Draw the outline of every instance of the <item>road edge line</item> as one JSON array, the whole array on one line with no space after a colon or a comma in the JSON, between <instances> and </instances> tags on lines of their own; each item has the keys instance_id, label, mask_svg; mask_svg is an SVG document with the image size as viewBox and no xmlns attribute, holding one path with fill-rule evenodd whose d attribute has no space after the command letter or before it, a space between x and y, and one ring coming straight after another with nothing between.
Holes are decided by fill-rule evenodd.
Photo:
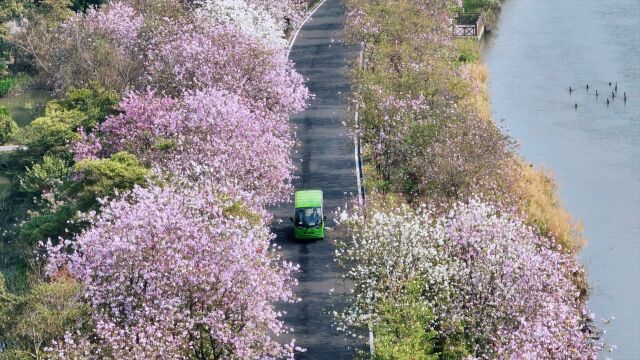
<instances>
[{"instance_id":1,"label":"road edge line","mask_svg":"<svg viewBox=\"0 0 640 360\"><path fill-rule=\"evenodd\" d=\"M288 40L287 42L288 47L287 52L287 58L288 58L299 33L302 27L306 24L313 14L317 11L320 6L324 4L326 0L322 0L316 4L307 14L303 20L292 35Z\"/></svg>"}]
</instances>

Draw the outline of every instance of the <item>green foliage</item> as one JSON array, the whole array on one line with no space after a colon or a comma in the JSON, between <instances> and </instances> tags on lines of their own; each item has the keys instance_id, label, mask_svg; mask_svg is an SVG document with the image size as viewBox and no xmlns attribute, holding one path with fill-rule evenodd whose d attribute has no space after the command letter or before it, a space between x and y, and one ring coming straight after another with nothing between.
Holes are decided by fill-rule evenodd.
<instances>
[{"instance_id":1,"label":"green foliage","mask_svg":"<svg viewBox=\"0 0 640 360\"><path fill-rule=\"evenodd\" d=\"M89 8L98 7L107 2L105 1L107 0L71 0L71 9L75 11L76 12L86 12Z\"/></svg>"},{"instance_id":2,"label":"green foliage","mask_svg":"<svg viewBox=\"0 0 640 360\"><path fill-rule=\"evenodd\" d=\"M64 19L72 15L69 11L72 0L32 0L30 1L25 1L26 5L24 7L26 11L31 11L41 15L48 15L52 21L56 20L57 21Z\"/></svg>"},{"instance_id":3,"label":"green foliage","mask_svg":"<svg viewBox=\"0 0 640 360\"><path fill-rule=\"evenodd\" d=\"M0 273L0 342L7 346L2 358L13 359L24 359L43 358L45 347L51 345L52 341L63 339L65 333L76 328L79 323L87 327L89 323L88 306L80 302L80 284L69 278L63 277L56 279L52 282L40 284L34 287L32 291L24 295L20 296L9 293L5 287L4 276Z\"/></svg>"},{"instance_id":4,"label":"green foliage","mask_svg":"<svg viewBox=\"0 0 640 360\"><path fill-rule=\"evenodd\" d=\"M0 0L0 22L4 22L14 18L20 13L24 6L26 1L22 0Z\"/></svg>"},{"instance_id":5,"label":"green foliage","mask_svg":"<svg viewBox=\"0 0 640 360\"><path fill-rule=\"evenodd\" d=\"M478 62L481 56L478 42L474 39L468 39L460 38L455 40L455 44L459 54L457 61L462 64L467 63L473 63Z\"/></svg>"},{"instance_id":6,"label":"green foliage","mask_svg":"<svg viewBox=\"0 0 640 360\"><path fill-rule=\"evenodd\" d=\"M463 10L466 12L472 12L483 13L485 18L485 26L489 31L497 22L497 15L501 8L502 0L463 0Z\"/></svg>"},{"instance_id":7,"label":"green foliage","mask_svg":"<svg viewBox=\"0 0 640 360\"><path fill-rule=\"evenodd\" d=\"M85 224L73 220L77 212L82 211L97 210L99 205L97 199L114 196L116 192L128 190L137 184L144 184L149 171L140 162L135 156L125 152L119 152L107 159L89 160L83 160L70 167L66 161L59 158L45 156L43 161L30 167L20 179L20 184L22 191L35 195L40 195L36 211L32 211L14 235L14 239L20 242L33 245L48 238L56 238L65 234L79 232Z\"/></svg>"},{"instance_id":8,"label":"green foliage","mask_svg":"<svg viewBox=\"0 0 640 360\"><path fill-rule=\"evenodd\" d=\"M379 305L381 320L373 329L375 336L375 353L372 359L381 360L435 360L439 358L436 349L438 334L435 330L428 330L434 317L431 311L419 298L419 288L417 284L413 284L408 294L401 298L383 302Z\"/></svg>"},{"instance_id":9,"label":"green foliage","mask_svg":"<svg viewBox=\"0 0 640 360\"><path fill-rule=\"evenodd\" d=\"M74 164L73 143L80 138L78 127L89 132L107 116L116 113L115 107L119 101L119 95L94 86L84 89L71 89L63 99L49 102L44 115L35 120L15 137L18 144L25 145L22 149L1 155L3 164L9 166L4 173L13 181L8 185L4 185L0 197L0 257L4 260L1 266L12 289L28 289L27 274L33 266L33 251L36 244L49 238L56 239L62 235L68 236L80 231L86 224L75 218L78 211L98 210L97 197L113 196L117 191L124 191L144 182L148 172L132 154L118 153L107 159L97 160L84 160ZM5 110L0 109L0 117Z\"/></svg>"},{"instance_id":10,"label":"green foliage","mask_svg":"<svg viewBox=\"0 0 640 360\"><path fill-rule=\"evenodd\" d=\"M40 242L49 239L56 239L61 236L68 236L80 232L87 224L76 218L76 213L99 209L98 198L109 197L132 188L137 184L145 184L149 170L143 167L139 160L130 154L122 152L112 155L109 159L83 160L71 166L67 160L51 156L44 156L43 160L28 167L24 174L18 176L17 184L4 192L0 209L0 221L5 230L0 237L10 241L0 241L0 257L4 259L3 270L11 274L10 281L13 288L20 289L26 287L27 272L33 265L31 261L34 247Z\"/></svg>"},{"instance_id":11,"label":"green foliage","mask_svg":"<svg viewBox=\"0 0 640 360\"><path fill-rule=\"evenodd\" d=\"M8 33L8 27L6 23L19 17L26 2L25 0L0 0L0 59L4 58L6 57L9 46L7 39ZM6 71L6 66L0 61L0 74ZM2 95L2 90L0 90L0 98Z\"/></svg>"},{"instance_id":12,"label":"green foliage","mask_svg":"<svg viewBox=\"0 0 640 360\"><path fill-rule=\"evenodd\" d=\"M501 0L463 0L463 9L468 12L473 12L494 11L500 9L501 4Z\"/></svg>"},{"instance_id":13,"label":"green foliage","mask_svg":"<svg viewBox=\"0 0 640 360\"><path fill-rule=\"evenodd\" d=\"M9 142L18 131L18 127L14 120L11 117L9 112L7 108L3 106L0 106L0 145L3 145Z\"/></svg>"},{"instance_id":14,"label":"green foliage","mask_svg":"<svg viewBox=\"0 0 640 360\"><path fill-rule=\"evenodd\" d=\"M10 92L14 89L28 81L29 77L23 74L19 74L17 75L12 75L8 76L0 77L0 97L5 97ZM1 59L5 56L1 56L0 59Z\"/></svg>"},{"instance_id":15,"label":"green foliage","mask_svg":"<svg viewBox=\"0 0 640 360\"><path fill-rule=\"evenodd\" d=\"M115 107L120 99L120 95L91 84L90 88L71 89L64 99L49 102L46 107L44 116L36 119L17 137L18 142L29 149L22 152L24 166L41 160L43 156L48 155L58 157L70 163L73 157L70 146L79 139L78 129L82 128L86 133L90 131L107 116L116 113Z\"/></svg>"},{"instance_id":16,"label":"green foliage","mask_svg":"<svg viewBox=\"0 0 640 360\"><path fill-rule=\"evenodd\" d=\"M118 104L121 98L119 94L111 90L107 90L95 83L91 83L89 87L83 88L73 88L68 91L64 99L55 102L64 109L69 110L75 109L85 113L86 119L84 122L85 130L89 130L97 124L102 122L108 115L113 115L117 112L115 108Z\"/></svg>"},{"instance_id":17,"label":"green foliage","mask_svg":"<svg viewBox=\"0 0 640 360\"><path fill-rule=\"evenodd\" d=\"M380 317L378 323L374 325L373 330L375 337L375 353L371 358L377 360L448 360L461 359L471 355L463 335L462 328L452 334L442 335L432 326L437 322L432 311L425 303L421 296L424 285L421 281L410 281L403 290L403 294L393 299L382 300L378 305L378 313Z\"/></svg>"},{"instance_id":18,"label":"green foliage","mask_svg":"<svg viewBox=\"0 0 640 360\"><path fill-rule=\"evenodd\" d=\"M158 150L170 150L175 148L176 144L174 140L170 139L168 139L158 138L154 144L153 147Z\"/></svg>"},{"instance_id":19,"label":"green foliage","mask_svg":"<svg viewBox=\"0 0 640 360\"><path fill-rule=\"evenodd\" d=\"M79 226L69 222L76 213L74 206L63 204L55 208L44 210L33 215L21 224L15 237L14 240L26 245L35 246L40 242L50 238L56 239L66 233L79 231Z\"/></svg>"},{"instance_id":20,"label":"green foliage","mask_svg":"<svg viewBox=\"0 0 640 360\"><path fill-rule=\"evenodd\" d=\"M144 184L150 172L134 155L126 152L119 152L112 155L107 159L86 159L76 163L73 167L73 172L79 180L70 185L71 191L76 194L78 200L78 204L81 210L86 210L92 206L97 205L96 199L113 196L118 190L120 192L131 189L137 184Z\"/></svg>"},{"instance_id":21,"label":"green foliage","mask_svg":"<svg viewBox=\"0 0 640 360\"><path fill-rule=\"evenodd\" d=\"M22 31L10 36L3 36L11 44L16 60L16 65L33 73L40 76L40 81L46 81L50 73L50 64L46 59L47 54L55 48L54 41L55 30L60 22L74 14L70 7L71 3L69 0L37 0L31 1L17 0L13 3L19 3L12 15L14 19L23 19Z\"/></svg>"},{"instance_id":22,"label":"green foliage","mask_svg":"<svg viewBox=\"0 0 640 360\"><path fill-rule=\"evenodd\" d=\"M80 127L83 122L86 118L82 112L77 110L67 110L63 109L54 102L50 102L46 108L44 116L36 119L20 133L17 139L20 144L26 146L27 149L22 151L27 161L32 162L40 161L43 156L47 155L59 157L69 161L73 160L69 147L71 143L80 139L80 135L76 132L76 128Z\"/></svg>"},{"instance_id":23,"label":"green foliage","mask_svg":"<svg viewBox=\"0 0 640 360\"><path fill-rule=\"evenodd\" d=\"M22 190L28 193L39 193L45 191L51 191L59 187L65 179L67 179L69 175L69 163L61 159L50 156L44 156L42 162L34 164L32 167L28 168L24 175L20 176L20 186Z\"/></svg>"},{"instance_id":24,"label":"green foliage","mask_svg":"<svg viewBox=\"0 0 640 360\"><path fill-rule=\"evenodd\" d=\"M234 217L247 219L251 224L255 225L259 225L262 221L262 217L258 214L253 211L244 204L240 202L234 202L233 204L223 209L223 214L227 217Z\"/></svg>"}]
</instances>

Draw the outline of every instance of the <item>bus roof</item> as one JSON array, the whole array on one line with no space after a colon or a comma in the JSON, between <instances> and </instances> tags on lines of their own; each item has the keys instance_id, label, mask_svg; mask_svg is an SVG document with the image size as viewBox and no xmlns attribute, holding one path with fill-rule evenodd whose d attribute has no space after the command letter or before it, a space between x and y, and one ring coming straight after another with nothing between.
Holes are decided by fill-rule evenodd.
<instances>
[{"instance_id":1,"label":"bus roof","mask_svg":"<svg viewBox=\"0 0 640 360\"><path fill-rule=\"evenodd\" d=\"M318 207L322 207L323 198L323 194L321 190L299 190L295 192L294 208Z\"/></svg>"}]
</instances>

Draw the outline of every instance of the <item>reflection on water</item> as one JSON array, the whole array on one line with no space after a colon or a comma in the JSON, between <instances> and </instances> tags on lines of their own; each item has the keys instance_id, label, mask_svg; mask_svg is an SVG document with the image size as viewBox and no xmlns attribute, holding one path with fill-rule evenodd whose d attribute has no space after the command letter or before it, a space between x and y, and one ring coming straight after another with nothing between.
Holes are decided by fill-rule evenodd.
<instances>
[{"instance_id":1,"label":"reflection on water","mask_svg":"<svg viewBox=\"0 0 640 360\"><path fill-rule=\"evenodd\" d=\"M44 108L46 104L51 98L50 92L45 90L28 90L19 95L5 98L0 98L0 106L5 106L10 110L12 117L20 127L24 127L34 119L44 114Z\"/></svg>"},{"instance_id":2,"label":"reflection on water","mask_svg":"<svg viewBox=\"0 0 640 360\"><path fill-rule=\"evenodd\" d=\"M512 135L521 143L523 155L532 162L553 169L559 181L561 196L569 210L585 223L585 232L590 241L580 256L588 270L593 292L590 302L597 318L616 317L608 328L607 341L619 347L611 356L616 359L637 359L640 353L640 218L640 50L640 3L636 0L586 0L580 1L518 0L505 2L498 27L485 43L485 60L491 72L490 91L495 119L502 119ZM628 99L626 103L622 100L625 91ZM617 95L614 87L618 83ZM569 86L574 89L570 95Z\"/></svg>"},{"instance_id":3,"label":"reflection on water","mask_svg":"<svg viewBox=\"0 0 640 360\"><path fill-rule=\"evenodd\" d=\"M37 90L29 89L18 95L9 97L4 97L0 98L0 106L4 106L8 108L12 117L20 128L24 127L36 118L44 114L44 110L46 103L52 99L51 93L46 90ZM0 173L0 190L10 181L9 178Z\"/></svg>"}]
</instances>

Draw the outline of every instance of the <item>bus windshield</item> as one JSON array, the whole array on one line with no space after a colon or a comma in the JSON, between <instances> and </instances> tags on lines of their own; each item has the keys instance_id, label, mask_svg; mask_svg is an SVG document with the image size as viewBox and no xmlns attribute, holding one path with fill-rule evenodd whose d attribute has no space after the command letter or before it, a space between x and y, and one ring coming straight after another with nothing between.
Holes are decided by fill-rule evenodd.
<instances>
[{"instance_id":1,"label":"bus windshield","mask_svg":"<svg viewBox=\"0 0 640 360\"><path fill-rule=\"evenodd\" d=\"M322 223L322 209L317 207L312 207L310 208L300 208L296 209L295 214L295 225L298 227L310 228L318 226Z\"/></svg>"}]
</instances>

